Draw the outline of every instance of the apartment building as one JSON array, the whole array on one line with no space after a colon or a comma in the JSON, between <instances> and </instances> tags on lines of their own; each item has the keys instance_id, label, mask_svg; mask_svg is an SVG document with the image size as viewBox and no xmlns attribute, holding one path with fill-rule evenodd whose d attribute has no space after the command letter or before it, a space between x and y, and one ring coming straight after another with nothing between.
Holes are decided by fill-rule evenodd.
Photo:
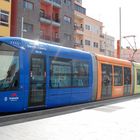
<instances>
[{"instance_id":1,"label":"apartment building","mask_svg":"<svg viewBox=\"0 0 140 140\"><path fill-rule=\"evenodd\" d=\"M62 4L60 14L60 20L61 18L60 22L61 26L60 27L60 41L62 45L68 47L72 47L73 49L74 45L74 0L61 0Z\"/></svg>"},{"instance_id":2,"label":"apartment building","mask_svg":"<svg viewBox=\"0 0 140 140\"><path fill-rule=\"evenodd\" d=\"M23 1L16 0L12 0L12 10L11 27L11 36L17 36L32 39L38 40L40 35L40 21L39 17L40 11L40 2L37 0L27 0L29 1L21 0Z\"/></svg>"},{"instance_id":3,"label":"apartment building","mask_svg":"<svg viewBox=\"0 0 140 140\"><path fill-rule=\"evenodd\" d=\"M73 36L74 30L74 24L73 20L74 14L73 10L74 8L74 2L71 0L63 0L65 1L57 0L26 0L20 1L16 0L12 0L12 24L11 36L17 36L36 40L40 40L42 41L51 43L61 45L68 47L73 47L74 45L74 40Z\"/></svg>"},{"instance_id":4,"label":"apartment building","mask_svg":"<svg viewBox=\"0 0 140 140\"><path fill-rule=\"evenodd\" d=\"M82 8L82 0L75 0L75 4L74 19L74 27L75 31L74 35L75 43L75 48L91 52L92 53L96 53L110 56L114 56L114 38L108 35L103 33L103 23L90 17L86 15L86 10L83 6Z\"/></svg>"},{"instance_id":5,"label":"apartment building","mask_svg":"<svg viewBox=\"0 0 140 140\"><path fill-rule=\"evenodd\" d=\"M113 56L114 52L114 38L110 36L103 33L103 23L92 18L87 16L86 14L86 10L82 5L82 0L21 0L23 1L15 0L11 0L12 4L12 10L11 8L12 13L11 20L11 36L17 36L51 43L61 45L67 47L72 47L94 53L98 53L106 55Z\"/></svg>"},{"instance_id":6,"label":"apartment building","mask_svg":"<svg viewBox=\"0 0 140 140\"><path fill-rule=\"evenodd\" d=\"M103 34L104 40L104 47L105 49L99 51L103 51L105 55L109 56L113 56L114 58L114 54L115 50L114 48L115 48L114 45L115 40L114 37L111 36L106 34ZM101 46L102 46L102 45L101 44ZM101 49L101 48L100 47L100 49Z\"/></svg>"},{"instance_id":7,"label":"apartment building","mask_svg":"<svg viewBox=\"0 0 140 140\"><path fill-rule=\"evenodd\" d=\"M11 26L10 28L11 18L11 0L1 0L0 3L0 36L10 36L10 30Z\"/></svg>"}]
</instances>

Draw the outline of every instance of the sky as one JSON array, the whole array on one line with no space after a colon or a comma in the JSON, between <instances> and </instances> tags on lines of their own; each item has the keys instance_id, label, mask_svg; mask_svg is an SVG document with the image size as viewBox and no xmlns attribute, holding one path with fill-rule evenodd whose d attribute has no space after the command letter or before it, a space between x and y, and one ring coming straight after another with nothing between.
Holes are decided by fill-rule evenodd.
<instances>
[{"instance_id":1,"label":"sky","mask_svg":"<svg viewBox=\"0 0 140 140\"><path fill-rule=\"evenodd\" d=\"M112 36L115 37L115 47L116 45L116 40L119 39L120 34L119 29L119 7L121 7L121 21L122 32L121 34L123 38L123 36L134 35L136 36L136 44L137 48L140 48L140 13L140 1L138 0L83 0L83 8L84 6L87 10L86 12L88 16L89 16L102 22L103 22L104 30L103 28L104 33L108 33L107 34ZM122 38L122 47L125 48L129 45L126 40L127 39ZM134 42L133 38L127 38L131 45L134 46Z\"/></svg>"}]
</instances>

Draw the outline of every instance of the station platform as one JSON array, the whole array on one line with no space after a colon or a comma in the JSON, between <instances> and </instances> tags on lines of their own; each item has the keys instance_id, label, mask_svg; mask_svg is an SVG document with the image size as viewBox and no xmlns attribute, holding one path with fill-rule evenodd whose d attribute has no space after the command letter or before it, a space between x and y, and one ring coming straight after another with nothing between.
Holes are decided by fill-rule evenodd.
<instances>
[{"instance_id":1,"label":"station platform","mask_svg":"<svg viewBox=\"0 0 140 140\"><path fill-rule=\"evenodd\" d=\"M0 129L0 140L139 140L140 138L140 98L138 98L118 103L117 103L95 108L91 108L75 112L67 114L64 114L48 118L46 118L20 123L5 126L1 126Z\"/></svg>"}]
</instances>

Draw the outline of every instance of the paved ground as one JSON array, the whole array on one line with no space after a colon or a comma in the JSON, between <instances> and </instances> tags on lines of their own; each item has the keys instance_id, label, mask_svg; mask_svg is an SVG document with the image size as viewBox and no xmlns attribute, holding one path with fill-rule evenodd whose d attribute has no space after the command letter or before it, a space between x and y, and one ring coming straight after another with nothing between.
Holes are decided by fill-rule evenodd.
<instances>
[{"instance_id":1,"label":"paved ground","mask_svg":"<svg viewBox=\"0 0 140 140\"><path fill-rule=\"evenodd\" d=\"M133 100L124 102L92 109L85 110L65 115L62 115L54 117L23 123L6 126L0 127L0 140L140 140L140 99L135 99Z\"/></svg>"}]
</instances>

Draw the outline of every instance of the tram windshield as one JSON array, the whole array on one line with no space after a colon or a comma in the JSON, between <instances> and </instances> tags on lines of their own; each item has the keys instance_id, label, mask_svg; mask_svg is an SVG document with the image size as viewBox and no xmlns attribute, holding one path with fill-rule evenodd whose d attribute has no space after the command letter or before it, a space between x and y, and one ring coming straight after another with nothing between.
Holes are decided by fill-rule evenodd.
<instances>
[{"instance_id":1,"label":"tram windshield","mask_svg":"<svg viewBox=\"0 0 140 140\"><path fill-rule=\"evenodd\" d=\"M12 47L11 46L4 43L0 42L0 91L7 90L13 90L17 88L18 88L19 80L19 54L18 50Z\"/></svg>"}]
</instances>

